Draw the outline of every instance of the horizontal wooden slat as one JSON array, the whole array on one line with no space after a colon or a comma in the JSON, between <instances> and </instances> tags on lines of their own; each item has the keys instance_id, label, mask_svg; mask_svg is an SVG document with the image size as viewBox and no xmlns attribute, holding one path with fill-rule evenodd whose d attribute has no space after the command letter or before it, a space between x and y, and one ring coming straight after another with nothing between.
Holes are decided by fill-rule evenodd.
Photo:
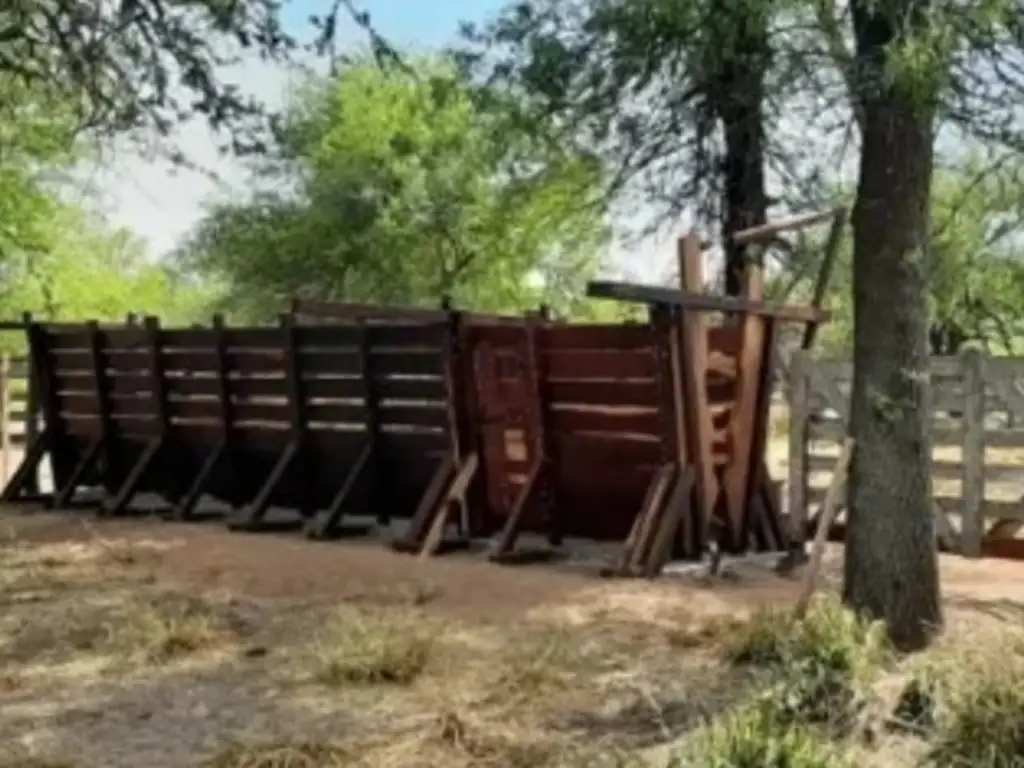
<instances>
[{"instance_id":1,"label":"horizontal wooden slat","mask_svg":"<svg viewBox=\"0 0 1024 768\"><path fill-rule=\"evenodd\" d=\"M92 371L93 367L92 354L88 351L80 351L54 350L49 352L52 367L58 372L73 371Z\"/></svg>"},{"instance_id":2,"label":"horizontal wooden slat","mask_svg":"<svg viewBox=\"0 0 1024 768\"><path fill-rule=\"evenodd\" d=\"M378 414L381 425L404 425L424 427L446 428L449 423L449 416L446 409L432 406L396 405L383 405L379 410Z\"/></svg>"},{"instance_id":3,"label":"horizontal wooden slat","mask_svg":"<svg viewBox=\"0 0 1024 768\"><path fill-rule=\"evenodd\" d=\"M986 499L982 507L983 518L994 520L1011 520L1024 521L1024 506L1021 502L991 499ZM963 503L961 498L946 496L935 496L933 500L934 504L946 514L952 516L958 516L962 513ZM824 500L827 489L823 487L810 487L808 491L808 503L820 505Z\"/></svg>"},{"instance_id":4,"label":"horizontal wooden slat","mask_svg":"<svg viewBox=\"0 0 1024 768\"><path fill-rule=\"evenodd\" d=\"M58 407L61 412L67 414L98 416L100 412L99 403L96 394L68 394L66 393L57 395Z\"/></svg>"},{"instance_id":5,"label":"horizontal wooden slat","mask_svg":"<svg viewBox=\"0 0 1024 768\"><path fill-rule=\"evenodd\" d=\"M586 456L595 468L606 467L613 471L615 466L649 463L653 465L666 460L665 450L659 441L648 438L641 439L603 434L569 433L553 433L551 437L555 451L560 456Z\"/></svg>"},{"instance_id":6,"label":"horizontal wooden slat","mask_svg":"<svg viewBox=\"0 0 1024 768\"><path fill-rule=\"evenodd\" d=\"M121 416L152 416L156 414L158 410L156 400L152 398L125 397L127 398L111 398L109 402L110 414L112 418L118 418Z\"/></svg>"},{"instance_id":7,"label":"horizontal wooden slat","mask_svg":"<svg viewBox=\"0 0 1024 768\"><path fill-rule=\"evenodd\" d=\"M272 403L246 401L233 403L231 407L232 419L234 423L251 421L284 422L290 422L292 417L290 405L285 401L278 403Z\"/></svg>"},{"instance_id":8,"label":"horizontal wooden slat","mask_svg":"<svg viewBox=\"0 0 1024 768\"><path fill-rule=\"evenodd\" d=\"M215 376L164 376L163 383L168 396L219 395L220 387L219 379Z\"/></svg>"},{"instance_id":9,"label":"horizontal wooden slat","mask_svg":"<svg viewBox=\"0 0 1024 768\"><path fill-rule=\"evenodd\" d=\"M658 343L656 332L647 324L626 325L622 324L579 324L561 326L555 325L542 328L538 332L538 346L550 354L568 351L629 351L648 350L656 347Z\"/></svg>"},{"instance_id":10,"label":"horizontal wooden slat","mask_svg":"<svg viewBox=\"0 0 1024 768\"><path fill-rule=\"evenodd\" d=\"M108 329L100 332L98 342L102 349L148 349L151 344L150 332L144 328L126 328Z\"/></svg>"},{"instance_id":11,"label":"horizontal wooden slat","mask_svg":"<svg viewBox=\"0 0 1024 768\"><path fill-rule=\"evenodd\" d=\"M1018 481L1022 483L1022 492L1024 492L1024 467L1012 464L986 463L985 468L985 477L988 482L999 482ZM962 478L964 470L963 462L945 459L935 459L932 463L932 475L934 479L951 480L958 480ZM834 468L836 456L831 454L812 453L808 453L808 470L812 472L831 472Z\"/></svg>"},{"instance_id":12,"label":"horizontal wooden slat","mask_svg":"<svg viewBox=\"0 0 1024 768\"><path fill-rule=\"evenodd\" d=\"M443 362L442 357L437 351L409 352L405 351L401 352L386 353L374 351L370 358L370 364L375 376L411 376L440 375L443 370Z\"/></svg>"},{"instance_id":13,"label":"horizontal wooden slat","mask_svg":"<svg viewBox=\"0 0 1024 768\"><path fill-rule=\"evenodd\" d=\"M150 391L152 380L149 374L123 373L117 375L109 376L107 380L108 391L113 395L131 395Z\"/></svg>"},{"instance_id":14,"label":"horizontal wooden slat","mask_svg":"<svg viewBox=\"0 0 1024 768\"><path fill-rule=\"evenodd\" d=\"M365 381L360 377L338 377L314 376L303 378L301 384L304 393L307 398L333 398L340 399L365 397L367 389Z\"/></svg>"},{"instance_id":15,"label":"horizontal wooden slat","mask_svg":"<svg viewBox=\"0 0 1024 768\"><path fill-rule=\"evenodd\" d=\"M170 329L161 331L162 347L166 350L211 349L215 346L216 331L212 329Z\"/></svg>"},{"instance_id":16,"label":"horizontal wooden slat","mask_svg":"<svg viewBox=\"0 0 1024 768\"><path fill-rule=\"evenodd\" d=\"M148 370L151 360L151 352L147 349L132 351L117 349L119 350L103 350L101 357L105 367L114 372L134 372Z\"/></svg>"},{"instance_id":17,"label":"horizontal wooden slat","mask_svg":"<svg viewBox=\"0 0 1024 768\"><path fill-rule=\"evenodd\" d=\"M404 348L420 348L440 350L444 346L446 338L451 331L449 324L428 324L388 325L368 327L369 339L369 346L372 353L389 349L400 350Z\"/></svg>"},{"instance_id":18,"label":"horizontal wooden slat","mask_svg":"<svg viewBox=\"0 0 1024 768\"><path fill-rule=\"evenodd\" d=\"M443 401L447 398L447 393L445 381L439 377L421 378L392 378L378 378L374 380L373 387L375 396L381 400Z\"/></svg>"},{"instance_id":19,"label":"horizontal wooden slat","mask_svg":"<svg viewBox=\"0 0 1024 768\"><path fill-rule=\"evenodd\" d=\"M299 326L294 329L296 345L301 350L308 347L316 349L327 348L341 348L355 350L359 348L362 343L364 332L359 325L326 325L324 326Z\"/></svg>"},{"instance_id":20,"label":"horizontal wooden slat","mask_svg":"<svg viewBox=\"0 0 1024 768\"><path fill-rule=\"evenodd\" d=\"M245 350L240 348L232 348L225 353L226 363L229 372L237 374L259 374L283 372L285 368L285 357L283 352L275 350L266 352Z\"/></svg>"},{"instance_id":21,"label":"horizontal wooden slat","mask_svg":"<svg viewBox=\"0 0 1024 768\"><path fill-rule=\"evenodd\" d=\"M216 352L212 349L173 349L169 351L165 346L162 358L162 364L165 371L198 372L213 372L218 370L218 362Z\"/></svg>"},{"instance_id":22,"label":"horizontal wooden slat","mask_svg":"<svg viewBox=\"0 0 1024 768\"><path fill-rule=\"evenodd\" d=\"M178 399L168 399L166 404L168 416L173 419L177 418L190 419L202 419L219 420L222 415L221 403L215 398L194 398Z\"/></svg>"},{"instance_id":23,"label":"horizontal wooden slat","mask_svg":"<svg viewBox=\"0 0 1024 768\"><path fill-rule=\"evenodd\" d=\"M362 357L356 352L334 353L319 352L310 354L303 352L298 355L299 370L306 376L317 374L359 374L362 370Z\"/></svg>"},{"instance_id":24,"label":"horizontal wooden slat","mask_svg":"<svg viewBox=\"0 0 1024 768\"><path fill-rule=\"evenodd\" d=\"M557 408L549 411L549 429L555 433L590 432L599 432L653 435L659 435L667 426L658 410L621 409L623 410L600 409Z\"/></svg>"},{"instance_id":25,"label":"horizontal wooden slat","mask_svg":"<svg viewBox=\"0 0 1024 768\"><path fill-rule=\"evenodd\" d=\"M287 330L279 328L224 328L218 340L218 331L213 329L206 331L210 340L209 345L212 346L219 342L226 348L280 350L286 347L288 339Z\"/></svg>"},{"instance_id":26,"label":"horizontal wooden slat","mask_svg":"<svg viewBox=\"0 0 1024 768\"><path fill-rule=\"evenodd\" d=\"M234 397L246 398L251 397L286 397L290 391L289 383L283 372L279 375L269 376L265 375L257 376L232 376L227 379L227 388L230 395Z\"/></svg>"},{"instance_id":27,"label":"horizontal wooden slat","mask_svg":"<svg viewBox=\"0 0 1024 768\"><path fill-rule=\"evenodd\" d=\"M365 404L353 403L329 403L315 402L306 404L304 411L307 422L362 424L366 423L369 411Z\"/></svg>"},{"instance_id":28,"label":"horizontal wooden slat","mask_svg":"<svg viewBox=\"0 0 1024 768\"><path fill-rule=\"evenodd\" d=\"M661 393L655 380L629 382L605 381L555 381L545 382L544 389L551 405L574 404L657 407L660 401Z\"/></svg>"},{"instance_id":29,"label":"horizontal wooden slat","mask_svg":"<svg viewBox=\"0 0 1024 768\"><path fill-rule=\"evenodd\" d=\"M548 378L558 380L601 379L654 379L658 373L658 360L652 353L634 352L612 352L591 351L587 352L560 352L545 356L542 364L547 372Z\"/></svg>"}]
</instances>

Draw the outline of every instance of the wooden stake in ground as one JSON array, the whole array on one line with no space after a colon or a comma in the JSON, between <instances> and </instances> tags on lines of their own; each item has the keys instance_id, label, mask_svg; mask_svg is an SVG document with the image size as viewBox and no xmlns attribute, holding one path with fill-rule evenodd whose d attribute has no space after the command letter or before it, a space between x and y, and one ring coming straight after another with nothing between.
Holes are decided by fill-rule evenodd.
<instances>
[{"instance_id":1,"label":"wooden stake in ground","mask_svg":"<svg viewBox=\"0 0 1024 768\"><path fill-rule=\"evenodd\" d=\"M854 440L847 436L842 445L841 450L833 469L832 478L824 499L808 565L800 595L794 610L794 618L799 620L805 617L816 586L830 527L838 511L840 495L844 490L854 449Z\"/></svg>"}]
</instances>

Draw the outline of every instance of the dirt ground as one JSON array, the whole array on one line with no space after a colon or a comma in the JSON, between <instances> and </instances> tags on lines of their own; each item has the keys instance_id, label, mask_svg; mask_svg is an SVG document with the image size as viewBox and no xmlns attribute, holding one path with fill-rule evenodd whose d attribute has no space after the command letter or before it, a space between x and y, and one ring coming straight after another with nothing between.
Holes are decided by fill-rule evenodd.
<instances>
[{"instance_id":1,"label":"dirt ground","mask_svg":"<svg viewBox=\"0 0 1024 768\"><path fill-rule=\"evenodd\" d=\"M422 561L369 542L310 543L297 536L229 533L215 523L184 525L142 520L97 522L88 514L0 513L0 766L40 766L182 768L193 766L483 766L664 765L666 747L737 699L745 682L718 664L702 638L729 618L794 599L801 582L757 567L737 568L729 580L708 585L686 576L651 582L605 580L548 566L501 567L467 555ZM950 625L976 631L980 622L1019 624L1024 612L1024 564L947 557L941 562ZM827 581L835 582L842 552L834 547L827 556ZM267 761L268 744L293 757Z\"/></svg>"}]
</instances>

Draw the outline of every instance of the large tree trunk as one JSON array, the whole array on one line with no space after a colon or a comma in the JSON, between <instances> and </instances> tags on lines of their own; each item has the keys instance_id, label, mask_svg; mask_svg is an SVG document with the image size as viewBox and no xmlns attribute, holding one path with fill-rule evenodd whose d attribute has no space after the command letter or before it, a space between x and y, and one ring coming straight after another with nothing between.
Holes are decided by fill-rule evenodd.
<instances>
[{"instance_id":1,"label":"large tree trunk","mask_svg":"<svg viewBox=\"0 0 1024 768\"><path fill-rule=\"evenodd\" d=\"M893 63L887 60L893 44L923 21L927 3L920 0L892 0L888 3L854 0L852 6L861 78L859 84L864 119L858 194L853 216L854 244L854 371L851 422L856 451L850 479L850 506L845 566L844 599L855 609L886 622L892 639L901 649L914 650L925 646L942 624L932 503L928 328L926 269L929 202L933 154L933 114L930 106L912 98L911 91L889 77Z\"/></svg>"},{"instance_id":2,"label":"large tree trunk","mask_svg":"<svg viewBox=\"0 0 1024 768\"><path fill-rule=\"evenodd\" d=\"M742 291L745 266L749 257L760 257L760 252L752 253L754 249L729 243L728 236L733 232L766 223L768 206L765 174L764 79L770 63L771 51L767 24L769 15L744 3L738 5L730 0L720 0L717 14L729 16L731 43L724 43L735 55L723 55L713 78L713 98L716 113L723 126L725 153L722 165L723 194L721 231L725 245L725 291L727 295L738 295Z\"/></svg>"}]
</instances>

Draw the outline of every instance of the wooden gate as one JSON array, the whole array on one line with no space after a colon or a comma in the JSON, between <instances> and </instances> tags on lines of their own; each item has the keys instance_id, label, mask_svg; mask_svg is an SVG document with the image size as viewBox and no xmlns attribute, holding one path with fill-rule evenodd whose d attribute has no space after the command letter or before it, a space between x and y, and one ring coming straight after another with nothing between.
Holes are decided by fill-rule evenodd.
<instances>
[{"instance_id":1,"label":"wooden gate","mask_svg":"<svg viewBox=\"0 0 1024 768\"><path fill-rule=\"evenodd\" d=\"M485 476L488 516L485 528L491 531L503 527L521 495L531 470L541 452L539 429L540 419L536 372L534 366L533 325L520 323L515 325L478 325L471 328L472 363L477 415L476 423Z\"/></svg>"}]
</instances>

